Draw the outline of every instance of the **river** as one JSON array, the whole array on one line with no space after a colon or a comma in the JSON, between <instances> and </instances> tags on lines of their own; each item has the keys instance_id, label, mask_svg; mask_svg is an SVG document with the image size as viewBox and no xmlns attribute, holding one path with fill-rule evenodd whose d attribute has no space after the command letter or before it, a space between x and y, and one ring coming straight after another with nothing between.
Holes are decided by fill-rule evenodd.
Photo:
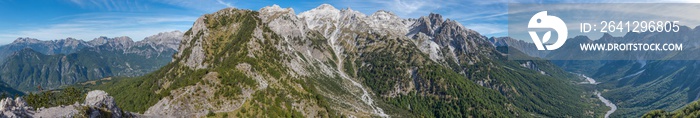
<instances>
[{"instance_id":1,"label":"river","mask_svg":"<svg viewBox=\"0 0 700 118\"><path fill-rule=\"evenodd\" d=\"M599 99L600 100L604 103L605 103L605 105L611 108L610 110L606 112L605 117L605 118L609 118L610 115L617 110L617 106L614 104L609 100L603 97L600 92L596 91L595 93Z\"/></svg>"},{"instance_id":2,"label":"river","mask_svg":"<svg viewBox=\"0 0 700 118\"><path fill-rule=\"evenodd\" d=\"M611 108L610 110L606 112L605 117L605 118L609 118L609 116L617 110L617 106L609 100L605 98L601 95L601 92L598 92L597 90L594 92L600 101L601 101L607 106ZM583 83L588 84L594 84L592 85L600 84L593 79L582 74L576 74L578 75L585 78L587 81L587 83L585 82Z\"/></svg>"}]
</instances>

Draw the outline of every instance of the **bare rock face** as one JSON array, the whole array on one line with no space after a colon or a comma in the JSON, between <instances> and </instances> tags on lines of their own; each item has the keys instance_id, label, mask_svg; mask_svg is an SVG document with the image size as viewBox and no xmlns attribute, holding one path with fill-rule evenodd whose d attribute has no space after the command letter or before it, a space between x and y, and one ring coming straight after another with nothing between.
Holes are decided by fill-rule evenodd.
<instances>
[{"instance_id":1,"label":"bare rock face","mask_svg":"<svg viewBox=\"0 0 700 118\"><path fill-rule=\"evenodd\" d=\"M174 61L176 61L178 58L183 59L180 63L191 68L195 68L199 69L208 67L203 62L205 58L204 51L202 47L202 41L204 37L206 37L208 30L204 21L206 19L203 17L199 17L195 22L189 33L185 33L183 37L178 50L181 50L177 53L176 53ZM188 55L182 50L187 50L189 47L191 51ZM195 43L190 43L193 42Z\"/></svg>"},{"instance_id":2,"label":"bare rock face","mask_svg":"<svg viewBox=\"0 0 700 118\"><path fill-rule=\"evenodd\" d=\"M80 105L76 103L77 104L65 106L52 107L48 108L42 108L36 111L35 114L32 114L32 117L39 118L60 117L72 117L76 116L81 113L80 112L79 109L78 109Z\"/></svg>"},{"instance_id":3,"label":"bare rock face","mask_svg":"<svg viewBox=\"0 0 700 118\"><path fill-rule=\"evenodd\" d=\"M31 117L72 117L81 116L93 118L111 116L112 118L131 117L135 117L130 113L126 112L126 113L116 106L115 102L113 97L109 96L106 92L99 90L93 90L88 93L83 104L74 103L76 104L65 106L60 106L47 108L43 108L36 111L36 113L31 115Z\"/></svg>"},{"instance_id":4,"label":"bare rock face","mask_svg":"<svg viewBox=\"0 0 700 118\"><path fill-rule=\"evenodd\" d=\"M0 100L0 118L10 118L29 117L31 113L32 114L31 110L32 108L28 106L27 105L25 101L20 97L17 98L13 100L12 98L7 98Z\"/></svg>"},{"instance_id":5,"label":"bare rock face","mask_svg":"<svg viewBox=\"0 0 700 118\"><path fill-rule=\"evenodd\" d=\"M307 36L305 31L307 31L306 26L305 28L305 23L300 20L295 14L294 10L291 8L284 8L284 9L277 5L265 7L260 9L260 18L269 25L270 29L286 38L299 38ZM284 39L287 40L289 39Z\"/></svg>"},{"instance_id":6,"label":"bare rock face","mask_svg":"<svg viewBox=\"0 0 700 118\"><path fill-rule=\"evenodd\" d=\"M137 42L137 45L150 45L155 48L156 48L157 45L162 45L168 49L177 50L181 40L182 40L183 34L182 32L178 31L172 31L170 32L162 32L155 35L144 38L142 41ZM162 50L164 49L160 49L158 50Z\"/></svg>"},{"instance_id":7,"label":"bare rock face","mask_svg":"<svg viewBox=\"0 0 700 118\"><path fill-rule=\"evenodd\" d=\"M112 116L113 117L118 118L123 116L122 111L121 109L117 107L113 97L107 95L109 94L105 92L100 90L93 90L95 91L90 91L87 95L84 105L90 107L91 111L89 114L90 117L96 116L100 116L102 115L99 110L103 110L110 111Z\"/></svg>"},{"instance_id":8,"label":"bare rock face","mask_svg":"<svg viewBox=\"0 0 700 118\"><path fill-rule=\"evenodd\" d=\"M0 118L29 118L34 117L38 118L57 117L72 117L83 116L93 118L103 117L110 116L113 118L132 117L139 117L135 114L123 111L118 107L116 105L113 97L109 96L106 92L99 90L94 90L89 92L83 104L76 103L72 105L63 106L63 105L54 107L46 108L42 108L35 111L32 107L28 106L28 104L20 97L13 100L12 98L7 98L0 100Z\"/></svg>"}]
</instances>

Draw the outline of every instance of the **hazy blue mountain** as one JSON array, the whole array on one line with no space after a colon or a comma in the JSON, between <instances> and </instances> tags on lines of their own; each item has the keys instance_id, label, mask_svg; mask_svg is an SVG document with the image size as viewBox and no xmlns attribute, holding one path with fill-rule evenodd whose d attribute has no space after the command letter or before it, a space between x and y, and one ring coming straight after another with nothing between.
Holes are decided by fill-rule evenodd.
<instances>
[{"instance_id":1,"label":"hazy blue mountain","mask_svg":"<svg viewBox=\"0 0 700 118\"><path fill-rule=\"evenodd\" d=\"M6 57L12 54L17 51L21 50L25 48L29 48L38 52L49 55L58 54L66 54L76 52L81 49L87 47L91 47L95 46L84 41L71 38L61 39L60 40L42 41L37 39L29 38L18 38L12 43L0 46L0 62L4 61Z\"/></svg>"},{"instance_id":2,"label":"hazy blue mountain","mask_svg":"<svg viewBox=\"0 0 700 118\"><path fill-rule=\"evenodd\" d=\"M138 42L134 42L128 37L117 37L113 38L101 37L88 42L80 41L73 41L79 44L90 44L75 52L48 53L36 51L32 46L15 52L7 57L4 62L0 64L0 79L11 87L24 91L37 91L39 86L46 90L56 88L63 85L68 85L90 80L94 80L114 76L139 76L158 69L171 61L171 55L177 52L172 43L164 43L167 42L179 42L182 33L178 31L163 33L150 37ZM44 41L38 44L35 39L35 43L27 43L34 45L62 41ZM46 48L37 48L38 51ZM15 46L19 44L11 44L10 46ZM174 35L172 36L163 36L165 35Z\"/></svg>"}]
</instances>

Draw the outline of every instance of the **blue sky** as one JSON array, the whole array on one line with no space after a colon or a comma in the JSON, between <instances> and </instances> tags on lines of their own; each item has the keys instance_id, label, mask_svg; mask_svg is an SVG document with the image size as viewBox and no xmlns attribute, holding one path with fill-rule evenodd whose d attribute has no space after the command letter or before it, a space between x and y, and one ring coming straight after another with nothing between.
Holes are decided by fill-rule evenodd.
<instances>
[{"instance_id":1,"label":"blue sky","mask_svg":"<svg viewBox=\"0 0 700 118\"><path fill-rule=\"evenodd\" d=\"M19 37L28 37L47 40L63 39L69 37L85 40L89 40L101 36L113 37L120 36L128 36L135 40L141 40L145 37L162 32L177 30L186 31L199 16L228 7L257 10L263 7L277 4L283 7L291 7L298 13L312 9L323 3L327 3L339 8L350 8L367 14L371 14L378 10L386 10L391 11L403 18L415 18L426 15L432 12L442 14L443 18L447 18L458 21L466 27L477 31L487 36L505 36L507 32L507 3L559 3L582 2L626 2L624 1L592 1L576 0L558 1L536 0L477 0L473 1L457 0L374 0L302 1L231 0L0 0L0 45L10 43ZM670 0L669 2L689 2L685 0Z\"/></svg>"}]
</instances>

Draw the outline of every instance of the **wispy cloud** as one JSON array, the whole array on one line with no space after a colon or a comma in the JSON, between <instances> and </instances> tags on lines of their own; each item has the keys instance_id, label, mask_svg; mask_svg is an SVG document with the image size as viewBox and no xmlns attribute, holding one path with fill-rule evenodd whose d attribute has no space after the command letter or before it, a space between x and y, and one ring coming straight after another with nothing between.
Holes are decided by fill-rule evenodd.
<instances>
[{"instance_id":1,"label":"wispy cloud","mask_svg":"<svg viewBox=\"0 0 700 118\"><path fill-rule=\"evenodd\" d=\"M475 24L469 24L465 25L465 27L473 30L478 31L482 34L487 34L502 35L504 36L507 32L508 31L507 26L506 24L502 24L484 23L479 23ZM505 28L502 27L507 27Z\"/></svg>"},{"instance_id":2,"label":"wispy cloud","mask_svg":"<svg viewBox=\"0 0 700 118\"><path fill-rule=\"evenodd\" d=\"M211 12L227 7L235 7L234 3L224 0L66 0L69 2L81 7L81 8L98 9L110 11L142 11L147 10L154 7L152 3L156 3L163 4L172 5L180 7L187 9L198 10L207 12Z\"/></svg>"},{"instance_id":3,"label":"wispy cloud","mask_svg":"<svg viewBox=\"0 0 700 118\"><path fill-rule=\"evenodd\" d=\"M222 0L150 0L153 2L159 3L176 6L191 10L193 10L202 11L207 13L212 12L214 12L223 8L230 7L235 7L235 4ZM255 1L253 2L257 2L259 1Z\"/></svg>"},{"instance_id":4,"label":"wispy cloud","mask_svg":"<svg viewBox=\"0 0 700 118\"><path fill-rule=\"evenodd\" d=\"M427 0L394 0L392 1L387 1L385 2L377 1L384 5L386 8L402 15L413 15L417 13L423 13L431 11L435 9L438 9L442 7L442 6L439 1Z\"/></svg>"},{"instance_id":5,"label":"wispy cloud","mask_svg":"<svg viewBox=\"0 0 700 118\"><path fill-rule=\"evenodd\" d=\"M234 7L234 6L230 4L232 3L225 2L222 0L215 0L219 3L218 4L224 5L230 8Z\"/></svg>"},{"instance_id":6,"label":"wispy cloud","mask_svg":"<svg viewBox=\"0 0 700 118\"><path fill-rule=\"evenodd\" d=\"M81 8L100 9L110 11L142 11L148 9L148 7L139 0L87 0L69 0L69 2L70 2L81 7Z\"/></svg>"},{"instance_id":7,"label":"wispy cloud","mask_svg":"<svg viewBox=\"0 0 700 118\"><path fill-rule=\"evenodd\" d=\"M140 40L148 36L162 32L177 30L187 30L198 17L175 15L155 15L127 13L89 13L87 14L82 14L65 17L68 18L65 22L38 27L33 27L18 29L14 29L11 31L3 31L0 34L0 39L14 39L18 37L30 37L42 40L51 40L70 37L79 39L88 40L101 36L115 37L120 36L128 36L135 40ZM1 40L0 44L8 43L12 40Z\"/></svg>"}]
</instances>

